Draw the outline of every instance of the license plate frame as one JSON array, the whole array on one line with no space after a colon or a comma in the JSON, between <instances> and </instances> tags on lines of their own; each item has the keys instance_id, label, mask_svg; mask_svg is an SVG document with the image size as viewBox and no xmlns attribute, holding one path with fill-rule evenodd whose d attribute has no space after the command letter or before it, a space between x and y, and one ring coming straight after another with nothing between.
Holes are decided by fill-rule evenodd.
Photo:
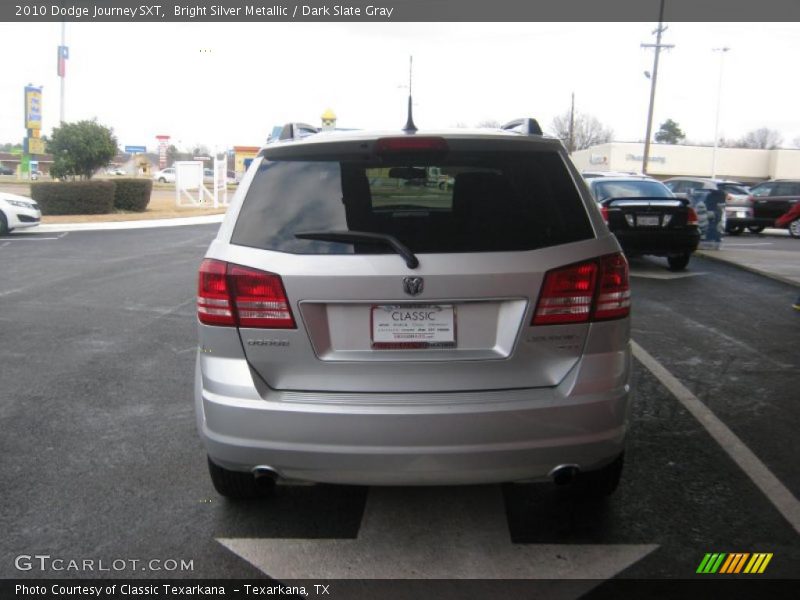
<instances>
[{"instance_id":1,"label":"license plate frame","mask_svg":"<svg viewBox=\"0 0 800 600\"><path fill-rule=\"evenodd\" d=\"M659 215L636 215L636 225L640 227L660 227L660 219Z\"/></svg>"},{"instance_id":2,"label":"license plate frame","mask_svg":"<svg viewBox=\"0 0 800 600\"><path fill-rule=\"evenodd\" d=\"M456 318L456 307L452 304L416 304L412 305L384 304L375 304L370 309L370 335L372 348L381 350L402 349L451 348L456 346L457 337Z\"/></svg>"}]
</instances>

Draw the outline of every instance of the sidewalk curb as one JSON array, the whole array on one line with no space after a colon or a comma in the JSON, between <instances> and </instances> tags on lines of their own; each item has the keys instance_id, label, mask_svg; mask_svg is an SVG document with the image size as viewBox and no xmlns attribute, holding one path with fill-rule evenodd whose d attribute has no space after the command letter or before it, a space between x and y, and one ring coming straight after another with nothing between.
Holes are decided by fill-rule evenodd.
<instances>
[{"instance_id":1,"label":"sidewalk curb","mask_svg":"<svg viewBox=\"0 0 800 600\"><path fill-rule=\"evenodd\" d=\"M704 250L695 250L695 255L714 261L727 264L740 269L772 279L791 286L800 288L800 284L794 280L747 265L737 262L729 260Z\"/></svg>"},{"instance_id":2,"label":"sidewalk curb","mask_svg":"<svg viewBox=\"0 0 800 600\"><path fill-rule=\"evenodd\" d=\"M110 221L90 223L65 223L41 224L28 230L32 232L41 232L45 233L58 232L116 230L155 228L221 223L226 214L216 214L188 217L142 220L118 221Z\"/></svg>"}]
</instances>

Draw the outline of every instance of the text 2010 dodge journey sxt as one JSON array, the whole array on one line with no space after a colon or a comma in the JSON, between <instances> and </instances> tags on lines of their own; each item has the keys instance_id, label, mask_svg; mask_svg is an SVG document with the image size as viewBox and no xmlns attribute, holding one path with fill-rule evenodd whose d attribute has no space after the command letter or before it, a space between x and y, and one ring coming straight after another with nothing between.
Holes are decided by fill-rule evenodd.
<instances>
[{"instance_id":1,"label":"text 2010 dodge journey sxt","mask_svg":"<svg viewBox=\"0 0 800 600\"><path fill-rule=\"evenodd\" d=\"M195 390L198 428L208 454L211 477L218 492L229 497L253 497L275 479L366 485L429 485L577 479L593 494L610 494L619 482L627 424L630 368L628 265L560 141L543 137L534 119L524 119L497 130L433 132L327 132L306 134L310 128L292 124L254 160L199 270L198 298L199 340Z\"/></svg>"}]
</instances>

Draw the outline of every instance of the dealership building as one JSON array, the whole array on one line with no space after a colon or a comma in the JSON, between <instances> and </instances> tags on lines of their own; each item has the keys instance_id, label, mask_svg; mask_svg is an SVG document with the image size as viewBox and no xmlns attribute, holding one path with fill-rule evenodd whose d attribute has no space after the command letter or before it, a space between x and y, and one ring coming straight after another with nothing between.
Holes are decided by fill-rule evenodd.
<instances>
[{"instance_id":1,"label":"dealership building","mask_svg":"<svg viewBox=\"0 0 800 600\"><path fill-rule=\"evenodd\" d=\"M716 177L751 183L772 179L800 179L800 149L772 149L716 148ZM714 147L702 146L657 144L650 144L647 174L660 179L679 176L711 177L714 158ZM644 143L612 142L571 153L571 158L580 171L642 172Z\"/></svg>"}]
</instances>

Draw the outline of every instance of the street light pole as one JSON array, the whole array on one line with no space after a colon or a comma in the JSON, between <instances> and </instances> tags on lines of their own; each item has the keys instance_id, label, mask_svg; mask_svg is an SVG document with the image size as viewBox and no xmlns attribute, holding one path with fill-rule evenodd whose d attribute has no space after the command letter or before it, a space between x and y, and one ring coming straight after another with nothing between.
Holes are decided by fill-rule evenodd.
<instances>
[{"instance_id":1,"label":"street light pole","mask_svg":"<svg viewBox=\"0 0 800 600\"><path fill-rule=\"evenodd\" d=\"M722 84L723 68L723 60L725 53L729 51L730 47L721 47L719 48L713 48L712 51L720 53L720 62L717 95L717 102L714 135L714 141L712 155L712 161L711 178L716 178L716 165L718 142L718 135L720 112Z\"/></svg>"},{"instance_id":2,"label":"street light pole","mask_svg":"<svg viewBox=\"0 0 800 600\"><path fill-rule=\"evenodd\" d=\"M650 147L650 141L652 130L652 122L659 58L661 48L673 48L675 45L661 45L661 36L666 27L662 27L665 0L660 0L659 23L658 28L653 32L657 34L656 44L646 44L642 43L640 47L647 48L651 47L655 49L653 70L651 80L651 87L648 114L644 150L643 159L642 172L647 175Z\"/></svg>"}]
</instances>

